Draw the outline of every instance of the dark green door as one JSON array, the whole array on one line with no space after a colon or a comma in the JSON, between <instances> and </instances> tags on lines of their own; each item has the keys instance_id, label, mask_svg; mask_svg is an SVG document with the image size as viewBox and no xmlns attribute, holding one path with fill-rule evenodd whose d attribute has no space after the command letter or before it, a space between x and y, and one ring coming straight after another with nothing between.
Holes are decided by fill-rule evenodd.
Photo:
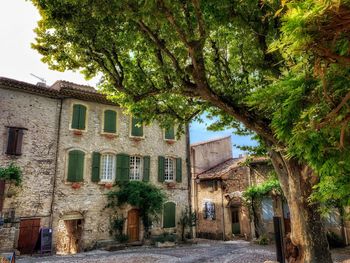
<instances>
[{"instance_id":1,"label":"dark green door","mask_svg":"<svg viewBox=\"0 0 350 263\"><path fill-rule=\"evenodd\" d=\"M237 235L238 235L242 232L240 230L239 213L239 208L233 208L232 211L232 234Z\"/></svg>"}]
</instances>

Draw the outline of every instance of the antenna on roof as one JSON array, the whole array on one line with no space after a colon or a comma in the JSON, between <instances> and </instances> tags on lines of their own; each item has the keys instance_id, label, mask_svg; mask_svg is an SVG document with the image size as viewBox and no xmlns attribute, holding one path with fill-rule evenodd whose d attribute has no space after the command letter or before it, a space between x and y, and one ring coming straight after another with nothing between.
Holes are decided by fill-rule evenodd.
<instances>
[{"instance_id":1,"label":"antenna on roof","mask_svg":"<svg viewBox=\"0 0 350 263\"><path fill-rule=\"evenodd\" d=\"M46 80L45 79L35 75L31 73L30 74L30 75L40 80L40 82L36 82L38 83L35 85L42 86L46 87L47 85L46 84Z\"/></svg>"}]
</instances>

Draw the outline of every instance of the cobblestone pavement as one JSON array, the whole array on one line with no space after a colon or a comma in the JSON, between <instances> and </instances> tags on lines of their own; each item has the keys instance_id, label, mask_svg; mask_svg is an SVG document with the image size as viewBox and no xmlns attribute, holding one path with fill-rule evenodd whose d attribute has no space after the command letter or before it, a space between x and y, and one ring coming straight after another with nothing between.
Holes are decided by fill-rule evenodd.
<instances>
[{"instance_id":1,"label":"cobblestone pavement","mask_svg":"<svg viewBox=\"0 0 350 263\"><path fill-rule=\"evenodd\" d=\"M101 250L97 250L66 256L57 256L59 255L40 257L30 257L24 256L19 258L17 262L22 263L49 263L53 262L64 263L125 263L149 263L153 262L160 263L172 263L179 262L190 263L199 262L203 263L207 262L224 263L262 263L267 260L275 260L275 251L274 246L263 246L255 245L245 241L221 241L199 240L198 244L192 245L185 245L172 248L133 247L118 251L110 252ZM334 251L332 252L336 263L350 263L350 248Z\"/></svg>"}]
</instances>

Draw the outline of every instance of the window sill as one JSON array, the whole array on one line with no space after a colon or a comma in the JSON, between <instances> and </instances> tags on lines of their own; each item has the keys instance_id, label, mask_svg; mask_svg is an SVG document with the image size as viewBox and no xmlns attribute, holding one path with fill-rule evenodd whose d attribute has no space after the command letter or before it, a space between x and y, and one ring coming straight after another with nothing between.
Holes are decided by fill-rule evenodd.
<instances>
[{"instance_id":1,"label":"window sill","mask_svg":"<svg viewBox=\"0 0 350 263\"><path fill-rule=\"evenodd\" d=\"M86 130L72 129L71 130L73 134L74 135L78 136L82 136L84 132L85 134Z\"/></svg>"},{"instance_id":2,"label":"window sill","mask_svg":"<svg viewBox=\"0 0 350 263\"><path fill-rule=\"evenodd\" d=\"M99 182L98 185L100 185L101 188L110 189L112 188L114 184L112 183L114 182Z\"/></svg>"},{"instance_id":3,"label":"window sill","mask_svg":"<svg viewBox=\"0 0 350 263\"><path fill-rule=\"evenodd\" d=\"M172 181L167 181L169 182L165 182L166 185L168 189L175 189L176 185L176 183Z\"/></svg>"},{"instance_id":4,"label":"window sill","mask_svg":"<svg viewBox=\"0 0 350 263\"><path fill-rule=\"evenodd\" d=\"M119 136L115 133L101 132L101 136L102 136L108 139L114 139L118 137Z\"/></svg>"},{"instance_id":5,"label":"window sill","mask_svg":"<svg viewBox=\"0 0 350 263\"><path fill-rule=\"evenodd\" d=\"M174 144L175 142L176 144L176 140L172 139L165 139L165 142L170 145Z\"/></svg>"},{"instance_id":6,"label":"window sill","mask_svg":"<svg viewBox=\"0 0 350 263\"><path fill-rule=\"evenodd\" d=\"M145 139L144 135L143 137L133 136L129 136L130 139L137 142L140 141L144 140Z\"/></svg>"}]
</instances>

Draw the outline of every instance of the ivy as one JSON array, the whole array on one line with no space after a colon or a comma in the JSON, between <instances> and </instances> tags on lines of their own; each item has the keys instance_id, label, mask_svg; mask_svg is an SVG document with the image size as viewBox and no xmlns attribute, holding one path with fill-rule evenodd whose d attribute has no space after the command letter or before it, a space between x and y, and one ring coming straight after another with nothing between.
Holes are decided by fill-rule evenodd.
<instances>
[{"instance_id":1,"label":"ivy","mask_svg":"<svg viewBox=\"0 0 350 263\"><path fill-rule=\"evenodd\" d=\"M127 203L138 208L139 210L142 221L145 228L145 233L147 234L149 226L150 226L153 218L157 218L157 215L162 212L163 206L166 199L165 193L160 189L153 185L147 182L137 181L132 181L128 182L119 184L119 189L108 193L108 203L107 207L119 207Z\"/></svg>"},{"instance_id":2,"label":"ivy","mask_svg":"<svg viewBox=\"0 0 350 263\"><path fill-rule=\"evenodd\" d=\"M0 165L0 180L10 181L11 182L15 182L16 187L17 186L20 185L20 184L22 180L22 173L21 168L12 163L6 167L1 167Z\"/></svg>"},{"instance_id":3,"label":"ivy","mask_svg":"<svg viewBox=\"0 0 350 263\"><path fill-rule=\"evenodd\" d=\"M272 178L268 180L261 184L249 187L247 189L243 194L243 196L248 202L252 200L257 200L267 196L271 192L273 191L277 193L277 194L281 194L282 192L279 181L275 178Z\"/></svg>"}]
</instances>

